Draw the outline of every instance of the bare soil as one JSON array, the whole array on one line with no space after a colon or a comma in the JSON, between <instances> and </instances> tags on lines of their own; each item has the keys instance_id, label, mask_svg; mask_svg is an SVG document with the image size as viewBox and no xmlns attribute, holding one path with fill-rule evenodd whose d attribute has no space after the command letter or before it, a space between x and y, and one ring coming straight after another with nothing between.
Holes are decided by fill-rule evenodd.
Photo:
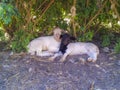
<instances>
[{"instance_id":1,"label":"bare soil","mask_svg":"<svg viewBox=\"0 0 120 90\"><path fill-rule=\"evenodd\" d=\"M100 50L100 56L99 54L98 59L95 63L89 62L84 62L79 58L87 58L87 55L80 55L72 56L68 56L66 62L62 63L59 62L60 57L56 58L56 60L52 62L48 60L48 57L41 57L31 56L27 54L15 54L11 55L11 51L1 51L0 54L0 90L120 90L120 54L113 54L110 52L107 53L103 51L102 47Z\"/></svg>"}]
</instances>

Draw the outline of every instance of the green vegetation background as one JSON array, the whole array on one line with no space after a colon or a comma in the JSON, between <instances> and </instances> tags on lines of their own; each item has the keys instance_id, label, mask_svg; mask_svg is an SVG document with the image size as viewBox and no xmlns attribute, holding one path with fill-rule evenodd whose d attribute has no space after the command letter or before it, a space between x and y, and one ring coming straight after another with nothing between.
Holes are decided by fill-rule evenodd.
<instances>
[{"instance_id":1,"label":"green vegetation background","mask_svg":"<svg viewBox=\"0 0 120 90\"><path fill-rule=\"evenodd\" d=\"M120 39L119 35L120 31L120 0L0 0L0 42L7 42L7 46L15 52L27 51L27 47L26 47L31 40L37 37L45 35L51 35L54 27L59 27L67 31L74 36L77 37L78 41L92 41L93 39L94 38L100 42L102 47L113 45L114 47L115 52L119 53L120 51Z\"/></svg>"}]
</instances>

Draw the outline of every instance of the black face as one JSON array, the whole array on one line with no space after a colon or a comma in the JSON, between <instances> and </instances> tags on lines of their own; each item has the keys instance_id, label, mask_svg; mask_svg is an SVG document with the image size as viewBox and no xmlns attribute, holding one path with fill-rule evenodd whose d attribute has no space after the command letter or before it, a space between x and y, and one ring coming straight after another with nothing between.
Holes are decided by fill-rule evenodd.
<instances>
[{"instance_id":1,"label":"black face","mask_svg":"<svg viewBox=\"0 0 120 90\"><path fill-rule=\"evenodd\" d=\"M61 40L61 43L59 51L60 51L64 54L67 48L67 45L72 42L76 40L75 37L70 36L68 33L66 33L60 36Z\"/></svg>"}]
</instances>

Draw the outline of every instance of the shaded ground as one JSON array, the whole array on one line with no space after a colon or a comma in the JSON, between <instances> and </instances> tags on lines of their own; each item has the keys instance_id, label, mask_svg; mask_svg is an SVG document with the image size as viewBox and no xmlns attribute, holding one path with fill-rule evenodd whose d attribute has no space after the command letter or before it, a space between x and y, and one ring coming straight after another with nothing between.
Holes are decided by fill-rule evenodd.
<instances>
[{"instance_id":1,"label":"shaded ground","mask_svg":"<svg viewBox=\"0 0 120 90\"><path fill-rule=\"evenodd\" d=\"M66 62L64 63L60 63L58 58L53 62L49 62L47 59L47 57L42 58L40 57L36 57L24 54L25 55L20 55L14 54L16 55L9 55L12 53L9 51L5 52L5 51L0 52L0 90L120 90L120 54L116 55L108 53L105 53L101 48L100 53L100 54L96 63L87 62L85 63L78 59L82 57L86 58L87 57L86 55L80 56L78 55L74 56L70 56L68 57Z\"/></svg>"}]
</instances>

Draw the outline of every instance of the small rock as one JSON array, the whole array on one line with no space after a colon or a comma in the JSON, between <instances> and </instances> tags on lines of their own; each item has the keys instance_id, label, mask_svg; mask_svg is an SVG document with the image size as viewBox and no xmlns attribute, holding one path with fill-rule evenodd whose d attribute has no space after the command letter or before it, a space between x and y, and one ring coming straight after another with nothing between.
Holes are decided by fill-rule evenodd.
<instances>
[{"instance_id":1,"label":"small rock","mask_svg":"<svg viewBox=\"0 0 120 90\"><path fill-rule=\"evenodd\" d=\"M115 55L108 58L111 60L116 60L117 57Z\"/></svg>"},{"instance_id":2,"label":"small rock","mask_svg":"<svg viewBox=\"0 0 120 90\"><path fill-rule=\"evenodd\" d=\"M95 88L97 89L93 89L96 90L103 90L99 88Z\"/></svg>"},{"instance_id":3,"label":"small rock","mask_svg":"<svg viewBox=\"0 0 120 90\"><path fill-rule=\"evenodd\" d=\"M117 65L119 65L120 67L120 61L119 59Z\"/></svg>"},{"instance_id":4,"label":"small rock","mask_svg":"<svg viewBox=\"0 0 120 90\"><path fill-rule=\"evenodd\" d=\"M75 63L75 60L73 59L68 60L72 63Z\"/></svg>"},{"instance_id":5,"label":"small rock","mask_svg":"<svg viewBox=\"0 0 120 90\"><path fill-rule=\"evenodd\" d=\"M12 52L8 55L12 56L14 53Z\"/></svg>"},{"instance_id":6,"label":"small rock","mask_svg":"<svg viewBox=\"0 0 120 90\"><path fill-rule=\"evenodd\" d=\"M111 49L110 50L113 54L114 52L115 54L114 49Z\"/></svg>"},{"instance_id":7,"label":"small rock","mask_svg":"<svg viewBox=\"0 0 120 90\"><path fill-rule=\"evenodd\" d=\"M28 71L30 72L34 69L31 68L30 67Z\"/></svg>"},{"instance_id":8,"label":"small rock","mask_svg":"<svg viewBox=\"0 0 120 90\"><path fill-rule=\"evenodd\" d=\"M29 59L28 61L27 59L26 63L30 63Z\"/></svg>"},{"instance_id":9,"label":"small rock","mask_svg":"<svg viewBox=\"0 0 120 90\"><path fill-rule=\"evenodd\" d=\"M3 65L4 68L9 68L11 66L7 65Z\"/></svg>"},{"instance_id":10,"label":"small rock","mask_svg":"<svg viewBox=\"0 0 120 90\"><path fill-rule=\"evenodd\" d=\"M103 51L107 53L111 51L110 50L108 47L104 47L103 50Z\"/></svg>"}]
</instances>

